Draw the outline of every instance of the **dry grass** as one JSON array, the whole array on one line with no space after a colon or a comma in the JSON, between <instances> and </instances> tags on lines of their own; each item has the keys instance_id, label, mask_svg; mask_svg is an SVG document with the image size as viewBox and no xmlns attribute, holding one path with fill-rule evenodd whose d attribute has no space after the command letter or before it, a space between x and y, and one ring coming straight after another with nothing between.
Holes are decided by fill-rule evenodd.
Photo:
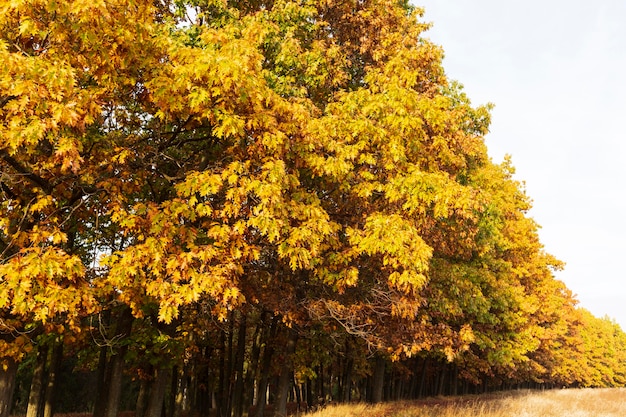
<instances>
[{"instance_id":1,"label":"dry grass","mask_svg":"<svg viewBox=\"0 0 626 417\"><path fill-rule=\"evenodd\" d=\"M470 397L442 398L416 402L388 403L371 406L359 404L331 406L308 416L313 417L564 417L626 417L626 389L567 389L569 390L535 391L519 391L495 395Z\"/></svg>"}]
</instances>

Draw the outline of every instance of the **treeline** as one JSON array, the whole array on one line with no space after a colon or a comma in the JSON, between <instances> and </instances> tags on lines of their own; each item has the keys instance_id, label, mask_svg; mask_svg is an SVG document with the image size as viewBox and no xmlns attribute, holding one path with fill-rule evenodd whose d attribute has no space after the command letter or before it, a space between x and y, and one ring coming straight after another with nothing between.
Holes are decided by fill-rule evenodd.
<instances>
[{"instance_id":1,"label":"treeline","mask_svg":"<svg viewBox=\"0 0 626 417\"><path fill-rule=\"evenodd\" d=\"M597 319L585 310L574 310L570 332L577 335L563 338L552 352L537 350L528 352L521 362L498 363L485 361L484 368L477 367L476 356L485 354L474 347L450 360L437 353L423 351L409 358L392 360L387 353L371 351L360 338L337 329L307 329L282 325L278 316L254 309L232 312L224 322L209 324L189 335L172 327L161 335L160 342L155 336L145 337L150 326L142 319L134 319L132 334L125 339L112 340L120 335L125 312L122 307L108 315L108 322L101 325L109 332L95 336L97 343L89 340L72 346L58 339L40 340L36 351L25 359L18 372L13 410L15 414L42 413L49 408L61 412L93 412L95 416L106 416L112 394L121 410L131 410L138 416L163 415L170 416L193 415L261 415L259 404L268 404L266 411L273 411L282 394L285 398L285 411L305 411L330 402L402 400L445 395L463 395L522 388L541 389L568 387L606 387L623 386L626 379L625 354L626 338L620 328L609 319ZM193 338L193 343L180 341ZM118 365L122 372L114 372Z\"/></svg>"},{"instance_id":2,"label":"treeline","mask_svg":"<svg viewBox=\"0 0 626 417\"><path fill-rule=\"evenodd\" d=\"M483 391L521 386L623 386L626 380L625 337L618 325L577 308L571 292L552 274L563 265L541 247L535 222L526 215L531 205L508 160L496 165L488 156L483 139L489 127L489 106L473 107L459 85L448 80L441 65L442 50L423 36L422 11L398 0L334 1L65 1L24 0L0 3L0 255L0 417L15 411L31 417L50 417L55 411L88 411L96 417L116 417L120 410L133 410L136 417L263 415L267 403L276 415L326 401L381 400Z\"/></svg>"}]
</instances>

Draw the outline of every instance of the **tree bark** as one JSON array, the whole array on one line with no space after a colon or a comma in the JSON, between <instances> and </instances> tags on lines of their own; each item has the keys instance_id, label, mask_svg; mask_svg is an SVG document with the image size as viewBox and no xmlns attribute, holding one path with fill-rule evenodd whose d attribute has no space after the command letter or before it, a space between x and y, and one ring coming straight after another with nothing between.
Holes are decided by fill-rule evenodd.
<instances>
[{"instance_id":1,"label":"tree bark","mask_svg":"<svg viewBox=\"0 0 626 417\"><path fill-rule=\"evenodd\" d=\"M42 413L44 377L48 352L46 348L40 345L38 350L30 388L28 404L26 413L26 417L41 417Z\"/></svg>"},{"instance_id":2,"label":"tree bark","mask_svg":"<svg viewBox=\"0 0 626 417\"><path fill-rule=\"evenodd\" d=\"M276 403L275 408L275 417L285 417L287 413L287 404L290 386L293 373L293 356L296 350L297 336L295 332L291 329L287 329L288 335L287 340L287 344L285 348L285 356L282 362L280 374L278 382Z\"/></svg>"},{"instance_id":3,"label":"tree bark","mask_svg":"<svg viewBox=\"0 0 626 417\"><path fill-rule=\"evenodd\" d=\"M4 360L0 362L0 417L9 417L9 416L13 402L13 396L15 385L15 378L17 373L18 365L16 361L12 358L4 358Z\"/></svg>"},{"instance_id":4,"label":"tree bark","mask_svg":"<svg viewBox=\"0 0 626 417\"><path fill-rule=\"evenodd\" d=\"M267 337L265 337L265 348L263 354L261 368L260 378L257 389L257 406L256 417L264 417L264 411L267 400L267 389L272 358L274 353L273 341L276 334L277 322L278 318L275 316L270 325L267 333Z\"/></svg>"},{"instance_id":5,"label":"tree bark","mask_svg":"<svg viewBox=\"0 0 626 417\"><path fill-rule=\"evenodd\" d=\"M108 369L107 365L108 357L108 346L103 345L100 349L96 379L96 396L93 413L93 417L104 417L105 410L108 397ZM111 310L105 310L100 317L100 326L106 328L111 324Z\"/></svg>"},{"instance_id":6,"label":"tree bark","mask_svg":"<svg viewBox=\"0 0 626 417\"><path fill-rule=\"evenodd\" d=\"M103 417L117 417L119 410L121 396L124 361L124 357L128 349L127 344L122 344L117 350L117 352L110 357L107 373L107 377L105 383L105 389L107 393L106 400L103 409ZM130 308L124 307L120 314L115 334L115 337L121 340L127 339L131 333L133 318Z\"/></svg>"},{"instance_id":7,"label":"tree bark","mask_svg":"<svg viewBox=\"0 0 626 417\"><path fill-rule=\"evenodd\" d=\"M254 334L252 338L252 344L249 363L245 378L244 389L245 393L243 403L243 409L248 410L252 404L255 396L255 383L258 379L258 374L260 366L260 356L263 331L263 321L267 314L263 313L256 326Z\"/></svg>"},{"instance_id":8,"label":"tree bark","mask_svg":"<svg viewBox=\"0 0 626 417\"><path fill-rule=\"evenodd\" d=\"M107 372L107 362L108 356L106 347L101 347L99 356L98 365L96 373L96 396L93 413L93 417L104 417L104 413L106 404L106 400L108 397Z\"/></svg>"},{"instance_id":9,"label":"tree bark","mask_svg":"<svg viewBox=\"0 0 626 417\"><path fill-rule=\"evenodd\" d=\"M372 378L372 388L371 403L379 403L383 401L384 384L385 368L385 359L381 356L377 356L375 360L374 368L374 372Z\"/></svg>"},{"instance_id":10,"label":"tree bark","mask_svg":"<svg viewBox=\"0 0 626 417\"><path fill-rule=\"evenodd\" d=\"M127 347L122 347L117 354L113 355L110 360L110 374L107 386L108 386L108 394L106 403L104 409L104 417L117 417L119 410L119 405L121 397L123 373L124 361L124 356L127 350Z\"/></svg>"},{"instance_id":11,"label":"tree bark","mask_svg":"<svg viewBox=\"0 0 626 417\"><path fill-rule=\"evenodd\" d=\"M246 316L242 313L238 330L237 341L237 346L234 369L235 375L235 381L232 398L234 417L242 417L243 413L244 373L245 350L246 336Z\"/></svg>"},{"instance_id":12,"label":"tree bark","mask_svg":"<svg viewBox=\"0 0 626 417\"><path fill-rule=\"evenodd\" d=\"M162 367L157 369L155 381L153 382L148 405L146 412L145 417L161 417L162 415L164 402L168 384L171 382L172 370L171 368Z\"/></svg>"},{"instance_id":13,"label":"tree bark","mask_svg":"<svg viewBox=\"0 0 626 417\"><path fill-rule=\"evenodd\" d=\"M53 417L55 409L54 411L58 381L58 374L59 374L63 358L63 343L60 341L54 343L52 350L50 363L48 371L47 383L46 383L44 403L43 417Z\"/></svg>"},{"instance_id":14,"label":"tree bark","mask_svg":"<svg viewBox=\"0 0 626 417\"><path fill-rule=\"evenodd\" d=\"M342 386L341 401L345 403L349 402L351 399L352 377L353 370L354 366L354 361L352 357L352 350L351 345L348 340L346 340L345 347L346 362L343 374L342 381Z\"/></svg>"},{"instance_id":15,"label":"tree bark","mask_svg":"<svg viewBox=\"0 0 626 417\"><path fill-rule=\"evenodd\" d=\"M150 386L151 385L149 380L144 378L140 382L139 391L136 403L135 417L145 417L146 412L148 405Z\"/></svg>"},{"instance_id":16,"label":"tree bark","mask_svg":"<svg viewBox=\"0 0 626 417\"><path fill-rule=\"evenodd\" d=\"M226 333L225 329L220 331L219 346L220 346L219 353L219 368L217 392L216 398L217 400L217 416L222 417L226 417L226 413L228 398L227 390L228 386L227 380L229 379L230 373L227 369L228 361L226 357L228 355L227 350Z\"/></svg>"},{"instance_id":17,"label":"tree bark","mask_svg":"<svg viewBox=\"0 0 626 417\"><path fill-rule=\"evenodd\" d=\"M423 398L424 396L425 387L426 381L426 377L429 358L424 358L424 360L421 372L419 390L418 394L418 398Z\"/></svg>"},{"instance_id":18,"label":"tree bark","mask_svg":"<svg viewBox=\"0 0 626 417\"><path fill-rule=\"evenodd\" d=\"M172 417L180 417L186 409L186 403L187 405L186 396L187 387L188 383L186 373L184 368L181 368L175 375L173 379L174 382L173 387L174 394L172 410Z\"/></svg>"}]
</instances>

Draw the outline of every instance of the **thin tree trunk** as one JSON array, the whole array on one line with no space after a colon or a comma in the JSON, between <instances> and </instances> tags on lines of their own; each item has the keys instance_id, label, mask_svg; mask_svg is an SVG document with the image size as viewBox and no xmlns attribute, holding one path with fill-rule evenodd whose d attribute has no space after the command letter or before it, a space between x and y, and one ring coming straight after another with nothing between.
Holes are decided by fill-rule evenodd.
<instances>
[{"instance_id":1,"label":"thin tree trunk","mask_svg":"<svg viewBox=\"0 0 626 417\"><path fill-rule=\"evenodd\" d=\"M454 363L452 370L451 383L452 384L451 389L451 395L455 396L458 395L458 364Z\"/></svg>"},{"instance_id":2,"label":"thin tree trunk","mask_svg":"<svg viewBox=\"0 0 626 417\"><path fill-rule=\"evenodd\" d=\"M293 357L296 350L297 336L293 330L287 328L288 334L287 344L285 348L285 357L281 365L281 370L278 382L276 403L275 408L275 417L285 417L287 412L287 404L290 385L293 374Z\"/></svg>"},{"instance_id":3,"label":"thin tree trunk","mask_svg":"<svg viewBox=\"0 0 626 417\"><path fill-rule=\"evenodd\" d=\"M100 351L96 376L96 398L93 413L93 417L104 417L104 413L106 405L106 399L108 398L107 371L107 360L108 356L106 347L101 347Z\"/></svg>"},{"instance_id":4,"label":"thin tree trunk","mask_svg":"<svg viewBox=\"0 0 626 417\"><path fill-rule=\"evenodd\" d=\"M13 402L13 395L15 387L15 378L17 373L18 365L16 361L12 358L3 358L0 362L0 417L9 417L9 416Z\"/></svg>"},{"instance_id":5,"label":"thin tree trunk","mask_svg":"<svg viewBox=\"0 0 626 417\"><path fill-rule=\"evenodd\" d=\"M344 371L343 379L342 384L342 391L341 402L349 402L351 399L352 375L354 362L352 358L352 351L351 346L348 340L346 342L346 363Z\"/></svg>"},{"instance_id":6,"label":"thin tree trunk","mask_svg":"<svg viewBox=\"0 0 626 417\"><path fill-rule=\"evenodd\" d=\"M256 326L252 340L252 344L249 365L245 379L244 388L245 392L243 409L248 410L253 403L255 390L255 383L258 379L258 374L260 366L259 362L261 349L261 340L264 316L265 318L267 316L264 312Z\"/></svg>"},{"instance_id":7,"label":"thin tree trunk","mask_svg":"<svg viewBox=\"0 0 626 417\"><path fill-rule=\"evenodd\" d=\"M146 412L145 417L162 417L163 407L168 385L171 381L172 369L163 367L157 369L155 381L153 382L148 405Z\"/></svg>"},{"instance_id":8,"label":"thin tree trunk","mask_svg":"<svg viewBox=\"0 0 626 417\"><path fill-rule=\"evenodd\" d=\"M117 417L119 410L119 405L121 397L124 361L124 356L127 350L127 347L122 347L117 354L113 355L110 360L110 372L107 385L108 386L108 390L107 400L104 409L104 417Z\"/></svg>"},{"instance_id":9,"label":"thin tree trunk","mask_svg":"<svg viewBox=\"0 0 626 417\"><path fill-rule=\"evenodd\" d=\"M423 363L420 380L419 390L418 394L418 398L420 398L424 397L424 392L425 388L426 378L428 363L428 358L425 358Z\"/></svg>"},{"instance_id":10,"label":"thin tree trunk","mask_svg":"<svg viewBox=\"0 0 626 417\"><path fill-rule=\"evenodd\" d=\"M235 328L235 311L231 312L231 317L225 356L226 360L225 375L226 377L223 382L224 384L223 399L225 406L223 417L230 417L232 408L232 398L234 378L234 343L233 343Z\"/></svg>"},{"instance_id":11,"label":"thin tree trunk","mask_svg":"<svg viewBox=\"0 0 626 417\"><path fill-rule=\"evenodd\" d=\"M226 391L228 375L226 368L228 362L226 358L227 354L226 341L226 335L224 330L220 330L219 369L219 377L217 389L217 416L222 417L226 417L227 399Z\"/></svg>"},{"instance_id":12,"label":"thin tree trunk","mask_svg":"<svg viewBox=\"0 0 626 417\"><path fill-rule=\"evenodd\" d=\"M324 404L326 401L325 381L325 377L324 368L323 364L319 364L319 373L317 381L318 388L317 393L319 398L321 398L321 402Z\"/></svg>"},{"instance_id":13,"label":"thin tree trunk","mask_svg":"<svg viewBox=\"0 0 626 417\"><path fill-rule=\"evenodd\" d=\"M104 345L100 349L96 379L96 396L93 413L93 417L104 417L108 396L109 385L107 384L110 371L107 365L108 363L108 347ZM99 317L99 327L105 329L103 333L106 333L106 329L111 325L111 310L107 309ZM106 338L110 336L106 334L102 335Z\"/></svg>"},{"instance_id":14,"label":"thin tree trunk","mask_svg":"<svg viewBox=\"0 0 626 417\"><path fill-rule=\"evenodd\" d=\"M381 356L376 356L373 375L371 399L371 403L379 403L383 401L384 386L385 366L385 359Z\"/></svg>"},{"instance_id":15,"label":"thin tree trunk","mask_svg":"<svg viewBox=\"0 0 626 417\"><path fill-rule=\"evenodd\" d=\"M234 417L242 417L243 413L244 372L246 333L246 316L242 312L237 339L237 348L235 360L235 383L232 398L233 406Z\"/></svg>"},{"instance_id":16,"label":"thin tree trunk","mask_svg":"<svg viewBox=\"0 0 626 417\"><path fill-rule=\"evenodd\" d=\"M441 369L440 369L438 373L439 375L437 391L437 395L440 396L444 395L444 390L445 378L447 371L447 365L443 364Z\"/></svg>"},{"instance_id":17,"label":"thin tree trunk","mask_svg":"<svg viewBox=\"0 0 626 417\"><path fill-rule=\"evenodd\" d=\"M147 379L141 379L140 382L139 391L136 403L135 417L145 417L146 412L148 405L149 395L151 382Z\"/></svg>"},{"instance_id":18,"label":"thin tree trunk","mask_svg":"<svg viewBox=\"0 0 626 417\"><path fill-rule=\"evenodd\" d=\"M114 355L110 356L108 378L105 384L108 394L106 403L104 407L104 417L117 417L119 410L121 396L124 364L124 357L128 349L127 345L123 344ZM116 337L123 341L130 335L132 326L133 318L130 308L125 307L120 316L116 330Z\"/></svg>"},{"instance_id":19,"label":"thin tree trunk","mask_svg":"<svg viewBox=\"0 0 626 417\"><path fill-rule=\"evenodd\" d=\"M41 417L42 413L44 377L48 352L45 346L40 346L38 350L30 388L28 404L26 413L26 417Z\"/></svg>"},{"instance_id":20,"label":"thin tree trunk","mask_svg":"<svg viewBox=\"0 0 626 417\"><path fill-rule=\"evenodd\" d=\"M274 352L273 341L276 334L277 322L278 318L274 316L267 333L267 337L265 337L265 348L263 354L261 368L261 375L257 389L257 408L256 417L264 417L264 411L267 400L267 389L272 358Z\"/></svg>"},{"instance_id":21,"label":"thin tree trunk","mask_svg":"<svg viewBox=\"0 0 626 417\"><path fill-rule=\"evenodd\" d=\"M181 417L182 413L186 410L186 402L187 380L185 369L181 368L175 375L173 381L173 390L174 394L172 410L172 417Z\"/></svg>"},{"instance_id":22,"label":"thin tree trunk","mask_svg":"<svg viewBox=\"0 0 626 417\"><path fill-rule=\"evenodd\" d=\"M48 376L45 390L44 409L43 417L53 417L55 409L54 411L58 381L58 377L63 359L63 343L60 341L54 343L52 350L50 363L48 371Z\"/></svg>"}]
</instances>

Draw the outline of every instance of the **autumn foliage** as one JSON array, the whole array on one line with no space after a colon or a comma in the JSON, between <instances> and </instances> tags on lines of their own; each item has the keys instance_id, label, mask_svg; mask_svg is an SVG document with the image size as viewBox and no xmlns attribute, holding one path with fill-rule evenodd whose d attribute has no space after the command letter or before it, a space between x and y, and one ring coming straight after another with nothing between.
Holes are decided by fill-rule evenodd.
<instances>
[{"instance_id":1,"label":"autumn foliage","mask_svg":"<svg viewBox=\"0 0 626 417\"><path fill-rule=\"evenodd\" d=\"M537 234L538 226L527 214L531 204L508 159L498 165L489 158L483 139L490 124L489 106L473 107L458 84L447 79L441 64L443 51L426 38L423 11L399 0L255 1L202 0L184 1L1 1L0 6L0 337L0 417L6 417L20 375L32 375L28 413L52 413L54 384L37 388L37 377L52 380L70 362L69 375L91 375L99 387L88 407L98 417L113 417L124 404L123 382L138 390L132 401L139 417L159 417L164 403L170 416L185 411L241 416L252 405L274 402L277 414L285 414L288 399L316 403L319 398L379 400L528 384L548 386L622 386L626 381L626 336L616 324L577 308L573 295L552 273L563 265L544 251Z\"/></svg>"}]
</instances>

